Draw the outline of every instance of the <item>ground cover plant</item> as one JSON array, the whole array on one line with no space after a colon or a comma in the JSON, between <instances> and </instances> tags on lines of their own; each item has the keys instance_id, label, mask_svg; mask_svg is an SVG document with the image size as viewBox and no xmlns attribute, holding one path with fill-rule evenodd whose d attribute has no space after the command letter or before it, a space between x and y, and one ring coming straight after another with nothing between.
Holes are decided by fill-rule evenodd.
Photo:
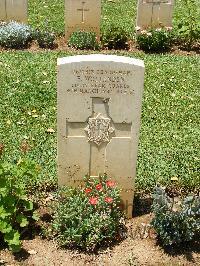
<instances>
[{"instance_id":1,"label":"ground cover plant","mask_svg":"<svg viewBox=\"0 0 200 266\"><path fill-rule=\"evenodd\" d=\"M172 41L172 28L165 27L163 28L157 28L155 29L151 28L147 30L143 30L137 31L136 40L137 40L137 44L139 47L141 49L148 52L160 52L168 50L170 48Z\"/></svg>"},{"instance_id":2,"label":"ground cover plant","mask_svg":"<svg viewBox=\"0 0 200 266\"><path fill-rule=\"evenodd\" d=\"M177 11L175 14L175 18L176 22L175 29L177 33L177 37L176 38L178 42L181 42L184 47L189 50L191 49L193 44L197 41L199 45L200 37L200 23L199 19L200 15L200 9L198 0L182 0L180 5L177 6ZM179 8L179 13L178 11Z\"/></svg>"},{"instance_id":3,"label":"ground cover plant","mask_svg":"<svg viewBox=\"0 0 200 266\"><path fill-rule=\"evenodd\" d=\"M120 192L115 183L105 175L99 177L99 179L90 178L86 176L84 179L84 185L79 188L62 188L58 194L57 203L55 206L55 210L53 227L59 242L62 246L74 247L78 247L88 251L93 251L101 246L102 244L107 245L112 242L118 240L120 237L120 231L122 230L124 221L122 212L120 209Z\"/></svg>"},{"instance_id":4,"label":"ground cover plant","mask_svg":"<svg viewBox=\"0 0 200 266\"><path fill-rule=\"evenodd\" d=\"M80 31L76 31L71 34L71 35L68 42L68 45L73 48L82 50L86 49L87 50L98 50L100 47L97 40L96 34L93 32Z\"/></svg>"},{"instance_id":5,"label":"ground cover plant","mask_svg":"<svg viewBox=\"0 0 200 266\"><path fill-rule=\"evenodd\" d=\"M199 134L198 127L199 121L198 117L199 101L198 89L199 85L198 76L198 56L149 55L122 52L117 55L126 55L144 59L146 70L145 84L143 101L142 120L138 159L136 184L137 190L151 190L158 181L164 185L170 185L172 178L177 177L177 187L195 191L199 189L200 183L198 171L199 158ZM1 142L5 145L4 159L10 161L20 158L19 148L23 142L27 143L29 150L24 156L29 159L34 159L41 168L40 172L32 183L34 187L42 184L47 186L57 185L56 157L56 58L71 55L63 52L44 52L40 53L20 52L1 53L0 66L1 95L0 100L1 111L0 116L0 130Z\"/></svg>"},{"instance_id":6,"label":"ground cover plant","mask_svg":"<svg viewBox=\"0 0 200 266\"><path fill-rule=\"evenodd\" d=\"M172 198L169 197L165 191L161 188L157 187L154 191L152 208L154 213L154 217L151 223L155 229L157 234L163 245L168 246L166 245L178 244L189 241L191 241L198 238L200 231L200 196L189 195L182 200L180 200L177 202Z\"/></svg>"},{"instance_id":7,"label":"ground cover plant","mask_svg":"<svg viewBox=\"0 0 200 266\"><path fill-rule=\"evenodd\" d=\"M20 24L16 22L11 22L9 23L0 25L0 46L8 48L27 48L28 45L31 40L32 42L32 31L31 27L24 24Z\"/></svg>"},{"instance_id":8,"label":"ground cover plant","mask_svg":"<svg viewBox=\"0 0 200 266\"><path fill-rule=\"evenodd\" d=\"M0 161L0 238L3 234L3 238L13 252L18 252L21 247L21 242L20 238L21 234L21 228L26 229L31 219L36 219L36 213L33 212L33 202L28 199L26 191L26 184L23 179L31 178L37 173L32 163L29 163L21 160L20 162L13 164L4 161Z\"/></svg>"},{"instance_id":9,"label":"ground cover plant","mask_svg":"<svg viewBox=\"0 0 200 266\"><path fill-rule=\"evenodd\" d=\"M54 34L46 31L44 32L37 29L34 29L31 27L22 23L14 22L16 21L10 21L12 22L4 23L0 24L0 46L4 48L17 49L21 49L28 48L28 46L30 46L33 41L37 41L39 47L44 48L53 48L54 44L55 38Z\"/></svg>"}]
</instances>

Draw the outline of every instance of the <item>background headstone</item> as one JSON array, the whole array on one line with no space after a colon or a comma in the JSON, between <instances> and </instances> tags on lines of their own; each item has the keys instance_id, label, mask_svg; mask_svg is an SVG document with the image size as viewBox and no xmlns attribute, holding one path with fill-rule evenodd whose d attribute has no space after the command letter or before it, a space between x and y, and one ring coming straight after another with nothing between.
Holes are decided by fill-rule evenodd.
<instances>
[{"instance_id":1,"label":"background headstone","mask_svg":"<svg viewBox=\"0 0 200 266\"><path fill-rule=\"evenodd\" d=\"M0 0L0 20L7 21L12 21L10 20L26 23L28 18L28 0Z\"/></svg>"},{"instance_id":2,"label":"background headstone","mask_svg":"<svg viewBox=\"0 0 200 266\"><path fill-rule=\"evenodd\" d=\"M6 16L7 18L6 11L6 0L0 0L0 21L3 20L1 21L6 21Z\"/></svg>"},{"instance_id":3,"label":"background headstone","mask_svg":"<svg viewBox=\"0 0 200 266\"><path fill-rule=\"evenodd\" d=\"M137 22L136 20L137 27L139 27L143 29L150 27L157 27L161 26L172 27L172 18L173 10L174 0L138 0L137 13Z\"/></svg>"},{"instance_id":4,"label":"background headstone","mask_svg":"<svg viewBox=\"0 0 200 266\"><path fill-rule=\"evenodd\" d=\"M132 217L132 208L134 192L134 181L136 173L136 166L140 121L141 107L144 76L144 66L143 61L127 57L98 54L100 55L84 55L67 57L58 59L58 168L59 184L64 185L75 186L79 185L83 180L84 175L97 176L106 173L111 177L115 179L122 191L122 197L128 217Z\"/></svg>"},{"instance_id":5,"label":"background headstone","mask_svg":"<svg viewBox=\"0 0 200 266\"><path fill-rule=\"evenodd\" d=\"M96 33L97 34L97 38L100 39L100 30L101 8L101 0L65 0L65 31L66 39L69 39L70 36L74 31L79 30L92 31Z\"/></svg>"}]
</instances>

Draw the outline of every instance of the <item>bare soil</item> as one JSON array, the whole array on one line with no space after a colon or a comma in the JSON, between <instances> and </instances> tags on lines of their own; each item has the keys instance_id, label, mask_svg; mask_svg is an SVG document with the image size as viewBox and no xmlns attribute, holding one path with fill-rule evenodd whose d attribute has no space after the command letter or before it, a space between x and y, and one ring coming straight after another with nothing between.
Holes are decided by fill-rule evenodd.
<instances>
[{"instance_id":1,"label":"bare soil","mask_svg":"<svg viewBox=\"0 0 200 266\"><path fill-rule=\"evenodd\" d=\"M14 255L5 248L0 249L0 266L16 266L21 265L26 266L69 266L80 265L117 266L127 265L132 266L147 265L151 266L158 265L166 266L168 265L172 266L179 265L187 266L194 265L200 265L200 246L198 242L189 243L184 246L178 247L172 247L165 249L158 245L154 232L150 230L147 230L149 222L152 218L152 214L151 213L139 216L138 216L128 221L127 225L128 231L128 237L119 243L115 243L111 248L104 248L95 254L89 253L85 253L80 251L67 249L62 249L58 247L55 241L46 239L43 239L38 235L31 239L23 240L23 248L21 252Z\"/></svg>"}]
</instances>

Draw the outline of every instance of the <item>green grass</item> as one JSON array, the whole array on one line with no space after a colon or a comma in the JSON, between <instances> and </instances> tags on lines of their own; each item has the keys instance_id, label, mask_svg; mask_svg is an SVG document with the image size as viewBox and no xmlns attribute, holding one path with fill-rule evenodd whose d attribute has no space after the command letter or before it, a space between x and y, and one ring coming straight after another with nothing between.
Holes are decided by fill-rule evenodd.
<instances>
[{"instance_id":1,"label":"green grass","mask_svg":"<svg viewBox=\"0 0 200 266\"><path fill-rule=\"evenodd\" d=\"M143 100L142 121L139 149L136 184L138 189L151 189L156 183L169 184L171 177L177 176L183 187L195 189L200 187L200 180L198 172L199 158L199 105L199 56L154 55L124 53L122 54L144 59L146 67L145 87ZM51 184L57 184L56 165L56 133L47 133L47 128L53 128L56 132L56 59L69 54L62 52L43 52L39 53L21 52L1 52L0 57L0 104L1 108L0 115L0 139L5 145L4 158L10 161L19 159L22 155L19 148L22 141L26 140L32 149L27 153L26 157L33 159L43 167L37 181L41 183L45 182Z\"/></svg>"}]
</instances>

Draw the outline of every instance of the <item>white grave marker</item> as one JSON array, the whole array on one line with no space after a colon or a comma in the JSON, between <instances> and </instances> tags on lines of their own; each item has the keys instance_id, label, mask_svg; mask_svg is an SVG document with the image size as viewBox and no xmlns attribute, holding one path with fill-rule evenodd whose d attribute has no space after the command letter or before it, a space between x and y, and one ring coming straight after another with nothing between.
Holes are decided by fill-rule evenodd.
<instances>
[{"instance_id":1,"label":"white grave marker","mask_svg":"<svg viewBox=\"0 0 200 266\"><path fill-rule=\"evenodd\" d=\"M157 27L161 26L172 27L172 16L173 10L174 0L138 0L137 14L137 18L136 25L142 29L144 29L150 27Z\"/></svg>"},{"instance_id":2,"label":"white grave marker","mask_svg":"<svg viewBox=\"0 0 200 266\"><path fill-rule=\"evenodd\" d=\"M79 30L92 31L96 33L97 34L97 38L100 39L100 28L101 6L101 0L65 0L65 31L66 39L69 39L70 36L74 31Z\"/></svg>"},{"instance_id":3,"label":"white grave marker","mask_svg":"<svg viewBox=\"0 0 200 266\"><path fill-rule=\"evenodd\" d=\"M28 1L26 0L0 0L0 20L5 21L11 21L11 20L25 23L27 22L28 14Z\"/></svg>"},{"instance_id":4,"label":"white grave marker","mask_svg":"<svg viewBox=\"0 0 200 266\"><path fill-rule=\"evenodd\" d=\"M97 54L99 55L82 55L63 58L58 59L58 168L59 184L63 185L76 186L83 182L83 178L86 174L97 177L101 174L107 173L107 175L116 180L122 190L122 197L128 217L132 217L132 208L134 192L134 183L136 172L136 166L140 121L142 96L144 77L144 66L143 61L136 59L121 56L105 55Z\"/></svg>"}]
</instances>

